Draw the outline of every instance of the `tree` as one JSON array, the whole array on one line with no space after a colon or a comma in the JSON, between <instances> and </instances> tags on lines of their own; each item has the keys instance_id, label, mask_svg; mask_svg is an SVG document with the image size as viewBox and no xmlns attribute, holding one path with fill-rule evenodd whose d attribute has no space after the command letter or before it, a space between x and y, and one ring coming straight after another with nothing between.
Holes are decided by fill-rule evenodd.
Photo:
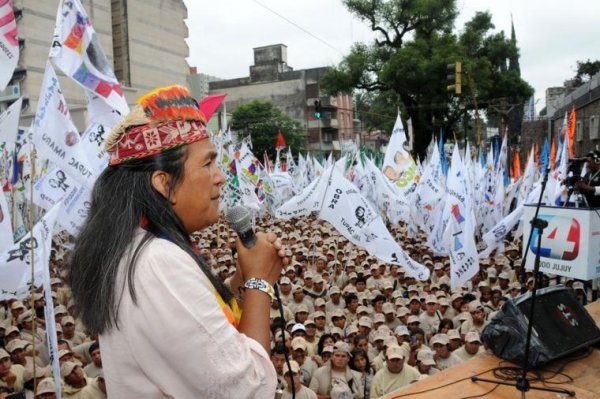
<instances>
[{"instance_id":1,"label":"tree","mask_svg":"<svg viewBox=\"0 0 600 399\"><path fill-rule=\"evenodd\" d=\"M443 130L446 135L455 134L459 137L469 125L468 120L473 117L476 101L480 109L493 109L506 122L511 106L525 102L532 94L532 88L520 78L518 70L509 70L509 60L519 55L516 44L501 33L489 32L494 28L489 13L477 13L473 19L466 24L460 36L452 32L457 14L455 0L343 0L349 10L367 23L378 36L372 44L356 43L337 68L329 68L323 79L323 86L328 93L355 90L378 93L388 98L396 98L405 120L411 117L414 131L413 149L422 157L433 134ZM463 71L462 95L458 97L447 91L447 65L462 61Z\"/></svg>"},{"instance_id":2,"label":"tree","mask_svg":"<svg viewBox=\"0 0 600 399\"><path fill-rule=\"evenodd\" d=\"M305 140L303 133L302 127L299 122L286 115L280 110L276 108L268 101L254 100L238 106L232 112L231 129L245 135L250 135L254 153L258 158L262 157L264 151L266 151L271 159L276 155L275 144L277 134L280 130L284 136L287 145L291 147L292 151L296 152L304 150Z\"/></svg>"},{"instance_id":3,"label":"tree","mask_svg":"<svg viewBox=\"0 0 600 399\"><path fill-rule=\"evenodd\" d=\"M592 76L593 76L600 71L600 60L592 61L589 59L585 61L576 61L576 74L574 78L575 84L578 86L590 80Z\"/></svg>"},{"instance_id":4,"label":"tree","mask_svg":"<svg viewBox=\"0 0 600 399\"><path fill-rule=\"evenodd\" d=\"M361 90L354 93L355 117L361 120L362 124L362 129L367 132L377 131L388 132L392 131L396 118L396 114L398 106L398 96L394 93L390 91L384 92L372 92Z\"/></svg>"}]
</instances>

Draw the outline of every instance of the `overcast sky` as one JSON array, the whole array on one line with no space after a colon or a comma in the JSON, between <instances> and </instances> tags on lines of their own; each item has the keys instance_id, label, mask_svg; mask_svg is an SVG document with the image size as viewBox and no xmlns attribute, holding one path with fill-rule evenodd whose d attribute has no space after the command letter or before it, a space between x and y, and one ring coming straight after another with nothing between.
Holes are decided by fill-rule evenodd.
<instances>
[{"instance_id":1,"label":"overcast sky","mask_svg":"<svg viewBox=\"0 0 600 399\"><path fill-rule=\"evenodd\" d=\"M318 67L338 64L355 41L371 42L374 36L364 23L351 15L344 7L341 0L221 0L213 1L183 0L188 7L189 46L190 50L189 65L198 67L198 71L226 79L248 76L249 67L253 62L253 48L283 42L288 48L288 64L295 69ZM457 0L460 13L456 26L459 30L478 11L491 11L496 30L503 30L510 36L510 21L512 12L521 57L520 61L522 75L535 89L535 98L539 100L537 112L543 107L545 88L555 86L561 86L566 79L573 77L576 60L600 59L600 0Z\"/></svg>"}]
</instances>

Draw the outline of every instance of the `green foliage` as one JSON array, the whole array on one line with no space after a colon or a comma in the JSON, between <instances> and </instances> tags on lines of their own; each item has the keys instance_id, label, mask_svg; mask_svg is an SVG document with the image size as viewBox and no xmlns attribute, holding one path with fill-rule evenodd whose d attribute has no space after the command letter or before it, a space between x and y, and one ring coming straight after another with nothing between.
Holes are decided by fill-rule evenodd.
<instances>
[{"instance_id":1,"label":"green foliage","mask_svg":"<svg viewBox=\"0 0 600 399\"><path fill-rule=\"evenodd\" d=\"M592 61L589 59L585 61L576 61L576 74L574 80L576 85L580 85L590 80L591 77L600 71L600 60Z\"/></svg>"},{"instance_id":2,"label":"green foliage","mask_svg":"<svg viewBox=\"0 0 600 399\"><path fill-rule=\"evenodd\" d=\"M379 113L374 111L377 106L385 115L401 107L404 119L411 118L414 130L414 148L417 154L423 155L433 133L444 131L447 136L460 136L462 132L461 126L469 125L468 119L473 117L476 101L479 108L507 118L509 110L517 104L525 102L534 91L520 76L518 68L518 49L513 41L506 37L503 32L495 33L490 13L477 13L472 20L467 22L459 35L453 32L457 11L455 0L344 0L348 9L369 25L379 35L372 44L356 43L338 67L328 69L322 81L322 85L328 93L354 90L373 94L369 96L364 95L365 112ZM458 61L463 63L462 95L457 97L447 91L447 65ZM387 126L382 119L365 117L366 126L380 127ZM389 104L390 98L397 103Z\"/></svg>"},{"instance_id":3,"label":"green foliage","mask_svg":"<svg viewBox=\"0 0 600 399\"><path fill-rule=\"evenodd\" d=\"M384 91L372 92L364 91L357 91L354 96L355 112L355 116L362 121L362 130L367 132L380 131L386 134L391 134L396 118L399 103L398 96L394 93L390 91Z\"/></svg>"},{"instance_id":4,"label":"green foliage","mask_svg":"<svg viewBox=\"0 0 600 399\"><path fill-rule=\"evenodd\" d=\"M260 160L265 150L272 160L276 154L275 145L278 131L281 131L285 139L287 145L291 147L293 152L304 151L305 138L301 124L297 121L291 118L275 107L268 101L254 100L237 106L232 112L231 129L244 136L250 135L253 147L253 152Z\"/></svg>"}]
</instances>

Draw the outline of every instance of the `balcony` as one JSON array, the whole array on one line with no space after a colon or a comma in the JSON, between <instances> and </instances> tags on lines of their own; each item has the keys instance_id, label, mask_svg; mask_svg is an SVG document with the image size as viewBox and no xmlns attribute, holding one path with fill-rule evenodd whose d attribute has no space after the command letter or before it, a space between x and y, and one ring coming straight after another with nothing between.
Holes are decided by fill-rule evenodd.
<instances>
[{"instance_id":1,"label":"balcony","mask_svg":"<svg viewBox=\"0 0 600 399\"><path fill-rule=\"evenodd\" d=\"M2 91L0 91L0 102L12 101L18 99L21 95L20 84L16 83L18 84L9 85Z\"/></svg>"}]
</instances>

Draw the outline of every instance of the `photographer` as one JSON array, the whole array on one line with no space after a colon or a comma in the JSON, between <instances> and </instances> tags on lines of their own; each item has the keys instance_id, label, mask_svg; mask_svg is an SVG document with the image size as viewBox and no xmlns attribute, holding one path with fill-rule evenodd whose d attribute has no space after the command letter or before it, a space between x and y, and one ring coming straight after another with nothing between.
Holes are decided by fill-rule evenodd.
<instances>
[{"instance_id":1,"label":"photographer","mask_svg":"<svg viewBox=\"0 0 600 399\"><path fill-rule=\"evenodd\" d=\"M590 208L595 208L600 207L600 151L590 151L586 156L587 160L587 172L580 181L575 184L577 188L585 197Z\"/></svg>"}]
</instances>

